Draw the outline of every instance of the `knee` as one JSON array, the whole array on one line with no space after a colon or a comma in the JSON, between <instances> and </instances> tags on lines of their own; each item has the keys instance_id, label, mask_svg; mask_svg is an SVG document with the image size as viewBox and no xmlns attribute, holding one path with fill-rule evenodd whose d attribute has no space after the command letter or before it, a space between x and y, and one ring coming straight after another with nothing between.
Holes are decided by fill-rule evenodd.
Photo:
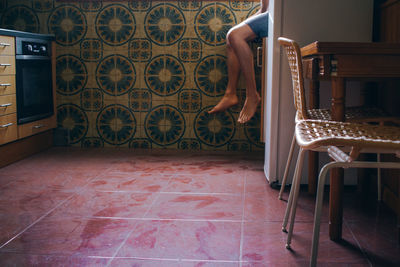
<instances>
[{"instance_id":1,"label":"knee","mask_svg":"<svg viewBox=\"0 0 400 267\"><path fill-rule=\"evenodd\" d=\"M226 37L227 46L231 46L230 47L236 43L240 38L240 35L236 28L234 27L229 30Z\"/></svg>"}]
</instances>

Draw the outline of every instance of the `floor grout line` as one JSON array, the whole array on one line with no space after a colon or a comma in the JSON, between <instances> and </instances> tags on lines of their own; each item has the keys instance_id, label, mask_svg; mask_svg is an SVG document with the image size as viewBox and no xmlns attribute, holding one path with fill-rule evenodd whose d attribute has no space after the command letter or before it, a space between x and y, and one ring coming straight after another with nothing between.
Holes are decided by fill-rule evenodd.
<instances>
[{"instance_id":1,"label":"floor grout line","mask_svg":"<svg viewBox=\"0 0 400 267\"><path fill-rule=\"evenodd\" d=\"M58 204L43 215L41 216L17 234L2 245L1 244L0 249L4 248L7 245L15 239L17 238L37 223L39 222L49 214L62 205L71 199L75 194L70 194L72 195L68 197L59 203Z\"/></svg>"},{"instance_id":2,"label":"floor grout line","mask_svg":"<svg viewBox=\"0 0 400 267\"><path fill-rule=\"evenodd\" d=\"M353 231L346 220L344 219L343 218L343 222L349 230L358 247L362 253L364 257L367 261L370 267L374 266L373 265L369 258L367 253L366 252L362 247L355 235Z\"/></svg>"},{"instance_id":3,"label":"floor grout line","mask_svg":"<svg viewBox=\"0 0 400 267\"><path fill-rule=\"evenodd\" d=\"M125 245L127 241L136 228L137 224L137 221L134 226L133 226L131 231L128 233L126 237L113 255L111 259L108 262L106 266L106 267L110 266L111 263L116 256L119 252L121 248ZM160 196L160 194L158 193L154 193L158 195L153 199L152 203L149 206L145 212L142 217L145 218L145 217L153 206L156 201L157 201ZM170 177L168 181L168 184L172 178Z\"/></svg>"},{"instance_id":4,"label":"floor grout line","mask_svg":"<svg viewBox=\"0 0 400 267\"><path fill-rule=\"evenodd\" d=\"M241 229L240 246L239 251L239 262L240 260L239 266L242 267L243 250L244 234L244 227L245 209L246 191L247 175L247 171L244 176L243 186L242 201L242 212Z\"/></svg>"}]
</instances>

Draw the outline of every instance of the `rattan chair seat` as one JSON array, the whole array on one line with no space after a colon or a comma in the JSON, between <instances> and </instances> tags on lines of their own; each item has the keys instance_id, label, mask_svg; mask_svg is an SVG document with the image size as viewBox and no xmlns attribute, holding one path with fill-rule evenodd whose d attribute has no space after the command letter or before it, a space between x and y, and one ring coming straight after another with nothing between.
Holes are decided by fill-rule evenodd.
<instances>
[{"instance_id":1,"label":"rattan chair seat","mask_svg":"<svg viewBox=\"0 0 400 267\"><path fill-rule=\"evenodd\" d=\"M371 108L358 106L356 107L347 107L345 113L345 121L357 122L386 121L393 121L393 117L388 114L382 110L374 107L369 107ZM331 121L331 111L328 109L310 109L306 110L308 119L315 120L326 120Z\"/></svg>"},{"instance_id":2,"label":"rattan chair seat","mask_svg":"<svg viewBox=\"0 0 400 267\"><path fill-rule=\"evenodd\" d=\"M311 149L318 147L330 145L331 146L346 146L376 148L386 148L394 150L398 149L400 150L400 127L385 126L366 124L313 120L304 120L298 122L295 129L297 142L302 148Z\"/></svg>"}]
</instances>

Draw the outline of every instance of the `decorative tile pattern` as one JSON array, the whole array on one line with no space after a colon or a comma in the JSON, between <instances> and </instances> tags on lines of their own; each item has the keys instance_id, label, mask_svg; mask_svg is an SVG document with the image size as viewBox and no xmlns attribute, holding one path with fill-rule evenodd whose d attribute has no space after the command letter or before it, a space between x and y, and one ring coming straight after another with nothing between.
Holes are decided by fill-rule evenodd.
<instances>
[{"instance_id":1,"label":"decorative tile pattern","mask_svg":"<svg viewBox=\"0 0 400 267\"><path fill-rule=\"evenodd\" d=\"M88 138L84 138L81 143L81 147L86 148L94 147L95 148L103 147L104 145L104 143L102 139L95 137L86 137Z\"/></svg>"},{"instance_id":2,"label":"decorative tile pattern","mask_svg":"<svg viewBox=\"0 0 400 267\"><path fill-rule=\"evenodd\" d=\"M129 7L135 11L138 11L143 12L148 11L151 6L153 1L151 0L129 0L128 3L129 3Z\"/></svg>"},{"instance_id":3,"label":"decorative tile pattern","mask_svg":"<svg viewBox=\"0 0 400 267\"><path fill-rule=\"evenodd\" d=\"M86 12L95 12L99 11L102 7L102 0L93 0L89 1L80 1L79 6L80 4L81 9Z\"/></svg>"},{"instance_id":4,"label":"decorative tile pattern","mask_svg":"<svg viewBox=\"0 0 400 267\"><path fill-rule=\"evenodd\" d=\"M259 111L254 119L245 125L235 123L245 100L245 85L241 77L237 89L240 103L222 114L210 115L206 112L219 101L225 92L228 79L225 39L228 29L257 12L260 6L259 2L254 0L226 0L220 1L192 0L161 1L143 0L120 0L107 1L101 0L81 1L35 0L0 0L0 27L52 34L56 36L56 88L60 127L65 127L70 145L80 147L101 147L164 148L186 150L255 151L264 149L259 141L261 117ZM255 68L257 89L261 87L261 68ZM250 46L255 56L258 41L251 41Z\"/></svg>"},{"instance_id":5,"label":"decorative tile pattern","mask_svg":"<svg viewBox=\"0 0 400 267\"><path fill-rule=\"evenodd\" d=\"M54 7L53 2L53 0L33 0L32 2L32 6L35 11L38 12L47 12L51 11Z\"/></svg>"},{"instance_id":6,"label":"decorative tile pattern","mask_svg":"<svg viewBox=\"0 0 400 267\"><path fill-rule=\"evenodd\" d=\"M200 91L196 90L182 90L179 94L179 108L184 112L195 112L199 111L201 107L202 99Z\"/></svg>"},{"instance_id":7,"label":"decorative tile pattern","mask_svg":"<svg viewBox=\"0 0 400 267\"><path fill-rule=\"evenodd\" d=\"M226 44L225 38L227 33L230 28L236 24L236 18L234 14L226 5L219 3L212 3L203 7L195 17L195 27L196 33L201 40L207 44L220 46Z\"/></svg>"},{"instance_id":8,"label":"decorative tile pattern","mask_svg":"<svg viewBox=\"0 0 400 267\"><path fill-rule=\"evenodd\" d=\"M113 145L121 145L127 142L134 136L136 129L136 119L130 109L124 106L120 105L109 105L102 110L98 115L97 120L97 130L100 137L106 142Z\"/></svg>"},{"instance_id":9,"label":"decorative tile pattern","mask_svg":"<svg viewBox=\"0 0 400 267\"><path fill-rule=\"evenodd\" d=\"M195 73L195 80L196 84L201 91L205 94L209 96L221 96L224 94L228 80L228 75L227 71L226 58L220 55L211 55L206 57L196 66Z\"/></svg>"},{"instance_id":10,"label":"decorative tile pattern","mask_svg":"<svg viewBox=\"0 0 400 267\"><path fill-rule=\"evenodd\" d=\"M85 35L87 31L86 18L84 14L77 7L70 5L63 5L54 9L50 15L47 23L49 33L55 34L57 43L65 46L69 45L73 45L79 42Z\"/></svg>"},{"instance_id":11,"label":"decorative tile pattern","mask_svg":"<svg viewBox=\"0 0 400 267\"><path fill-rule=\"evenodd\" d=\"M172 95L181 89L184 84L185 80L185 71L184 67L177 58L171 55L162 55L154 58L151 61L146 67L145 71L146 83L150 90L156 94L161 96L168 95Z\"/></svg>"},{"instance_id":12,"label":"decorative tile pattern","mask_svg":"<svg viewBox=\"0 0 400 267\"><path fill-rule=\"evenodd\" d=\"M87 82L87 70L85 64L76 56L66 54L68 55L63 55L57 58L56 63L56 89L59 94L66 95L71 95L76 94L82 90L85 86Z\"/></svg>"},{"instance_id":13,"label":"decorative tile pattern","mask_svg":"<svg viewBox=\"0 0 400 267\"><path fill-rule=\"evenodd\" d=\"M253 6L254 2L253 1L241 0L230 0L229 3L229 4L232 9L233 10L237 11L250 10Z\"/></svg>"},{"instance_id":14,"label":"decorative tile pattern","mask_svg":"<svg viewBox=\"0 0 400 267\"><path fill-rule=\"evenodd\" d=\"M84 110L89 111L99 111L102 109L103 105L103 95L102 91L96 88L87 88L82 91L81 96L81 106Z\"/></svg>"},{"instance_id":15,"label":"decorative tile pattern","mask_svg":"<svg viewBox=\"0 0 400 267\"><path fill-rule=\"evenodd\" d=\"M174 107L169 105L160 105L151 110L146 117L145 126L146 135L155 143L159 145L166 146L176 143L183 135L185 131L185 120L181 112Z\"/></svg>"},{"instance_id":16,"label":"decorative tile pattern","mask_svg":"<svg viewBox=\"0 0 400 267\"><path fill-rule=\"evenodd\" d=\"M23 5L17 5L19 6L14 6L7 9L2 16L1 24L3 28L16 30L21 31L33 32L35 33L39 32L40 26L38 17L36 13L32 9L27 6Z\"/></svg>"},{"instance_id":17,"label":"decorative tile pattern","mask_svg":"<svg viewBox=\"0 0 400 267\"><path fill-rule=\"evenodd\" d=\"M121 95L127 93L133 86L136 80L136 71L133 64L125 57L121 55L112 55L103 59L99 64L96 71L96 77L98 85L104 92L110 95Z\"/></svg>"},{"instance_id":18,"label":"decorative tile pattern","mask_svg":"<svg viewBox=\"0 0 400 267\"><path fill-rule=\"evenodd\" d=\"M78 106L74 104L62 104L57 109L57 119L58 127L68 130L69 134L69 143L73 144L78 143L81 139L85 137L88 129L88 119L86 113Z\"/></svg>"},{"instance_id":19,"label":"decorative tile pattern","mask_svg":"<svg viewBox=\"0 0 400 267\"><path fill-rule=\"evenodd\" d=\"M258 111L249 122L246 123L244 128L246 137L252 144L257 146L259 147L263 147L263 143L260 142L260 132L261 134L260 125L261 116L260 118L260 112Z\"/></svg>"},{"instance_id":20,"label":"decorative tile pattern","mask_svg":"<svg viewBox=\"0 0 400 267\"><path fill-rule=\"evenodd\" d=\"M150 41L146 38L135 38L129 42L129 57L135 62L147 62L150 58L151 60L152 52L152 46Z\"/></svg>"},{"instance_id":21,"label":"decorative tile pattern","mask_svg":"<svg viewBox=\"0 0 400 267\"><path fill-rule=\"evenodd\" d=\"M206 111L211 110L212 106L208 106L199 112L196 117L194 123L194 130L197 137L201 142L207 145L217 147L223 146L231 140L235 132L235 123L232 114L227 111L215 114L210 114Z\"/></svg>"},{"instance_id":22,"label":"decorative tile pattern","mask_svg":"<svg viewBox=\"0 0 400 267\"><path fill-rule=\"evenodd\" d=\"M186 28L185 18L182 12L178 8L171 4L163 4L165 3L154 6L148 13L145 18L145 30L148 37L150 39L155 43L162 46L171 45L175 43L182 37L185 32Z\"/></svg>"},{"instance_id":23,"label":"decorative tile pattern","mask_svg":"<svg viewBox=\"0 0 400 267\"><path fill-rule=\"evenodd\" d=\"M133 14L129 9L121 5L113 4L105 7L98 13L95 24L96 26L96 31L99 37L106 43L113 46L125 44L134 34L136 29L136 23L135 18Z\"/></svg>"},{"instance_id":24,"label":"decorative tile pattern","mask_svg":"<svg viewBox=\"0 0 400 267\"><path fill-rule=\"evenodd\" d=\"M237 140L230 142L228 146L228 150L231 151L251 151L251 148L248 142L249 141L243 140Z\"/></svg>"},{"instance_id":25,"label":"decorative tile pattern","mask_svg":"<svg viewBox=\"0 0 400 267\"><path fill-rule=\"evenodd\" d=\"M201 150L201 144L198 139L190 138L185 138L181 140L178 145L178 148L182 150L194 150L196 151Z\"/></svg>"},{"instance_id":26,"label":"decorative tile pattern","mask_svg":"<svg viewBox=\"0 0 400 267\"><path fill-rule=\"evenodd\" d=\"M184 38L186 39L182 39L179 43L178 48L179 59L185 62L195 62L201 59L202 53L202 47L201 43L198 39L192 38Z\"/></svg>"},{"instance_id":27,"label":"decorative tile pattern","mask_svg":"<svg viewBox=\"0 0 400 267\"><path fill-rule=\"evenodd\" d=\"M80 44L80 50L81 58L86 61L96 61L96 62L101 59L103 50L102 42L100 40L96 39L84 39Z\"/></svg>"},{"instance_id":28,"label":"decorative tile pattern","mask_svg":"<svg viewBox=\"0 0 400 267\"><path fill-rule=\"evenodd\" d=\"M135 138L130 141L129 146L130 148L143 149L151 149L152 147L152 145L150 140L146 138Z\"/></svg>"},{"instance_id":29,"label":"decorative tile pattern","mask_svg":"<svg viewBox=\"0 0 400 267\"><path fill-rule=\"evenodd\" d=\"M129 106L132 110L133 111L139 112L148 111L151 109L152 105L152 96L151 92L147 89L134 89L130 92L129 99Z\"/></svg>"},{"instance_id":30,"label":"decorative tile pattern","mask_svg":"<svg viewBox=\"0 0 400 267\"><path fill-rule=\"evenodd\" d=\"M199 10L199 9L202 5L202 0L178 0L178 4L181 9L185 11L195 11Z\"/></svg>"}]
</instances>

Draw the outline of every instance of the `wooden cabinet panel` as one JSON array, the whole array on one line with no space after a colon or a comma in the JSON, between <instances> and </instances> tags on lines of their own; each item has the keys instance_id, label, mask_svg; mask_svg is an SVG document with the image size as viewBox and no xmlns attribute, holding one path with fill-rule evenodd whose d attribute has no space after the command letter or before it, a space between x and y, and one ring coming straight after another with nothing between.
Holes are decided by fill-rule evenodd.
<instances>
[{"instance_id":1,"label":"wooden cabinet panel","mask_svg":"<svg viewBox=\"0 0 400 267\"><path fill-rule=\"evenodd\" d=\"M22 124L18 126L18 138L23 138L32 135L55 128L56 128L57 124L56 117L55 115L51 116L51 117L36 121L30 123Z\"/></svg>"},{"instance_id":2,"label":"wooden cabinet panel","mask_svg":"<svg viewBox=\"0 0 400 267\"><path fill-rule=\"evenodd\" d=\"M15 75L3 75L5 76L0 75L0 95L5 95L14 94L16 93L15 80Z\"/></svg>"},{"instance_id":3,"label":"wooden cabinet panel","mask_svg":"<svg viewBox=\"0 0 400 267\"><path fill-rule=\"evenodd\" d=\"M14 37L6 36L0 36L0 55L15 55L15 41Z\"/></svg>"},{"instance_id":4,"label":"wooden cabinet panel","mask_svg":"<svg viewBox=\"0 0 400 267\"><path fill-rule=\"evenodd\" d=\"M0 96L0 115L5 115L13 113L16 113L16 95L14 94L10 95L8 95Z\"/></svg>"},{"instance_id":5,"label":"wooden cabinet panel","mask_svg":"<svg viewBox=\"0 0 400 267\"><path fill-rule=\"evenodd\" d=\"M15 56L0 56L0 75L15 75Z\"/></svg>"},{"instance_id":6,"label":"wooden cabinet panel","mask_svg":"<svg viewBox=\"0 0 400 267\"><path fill-rule=\"evenodd\" d=\"M4 144L13 141L17 139L17 126L16 122L17 120L15 112L14 114L7 115L3 116L0 116L0 144Z\"/></svg>"}]
</instances>

